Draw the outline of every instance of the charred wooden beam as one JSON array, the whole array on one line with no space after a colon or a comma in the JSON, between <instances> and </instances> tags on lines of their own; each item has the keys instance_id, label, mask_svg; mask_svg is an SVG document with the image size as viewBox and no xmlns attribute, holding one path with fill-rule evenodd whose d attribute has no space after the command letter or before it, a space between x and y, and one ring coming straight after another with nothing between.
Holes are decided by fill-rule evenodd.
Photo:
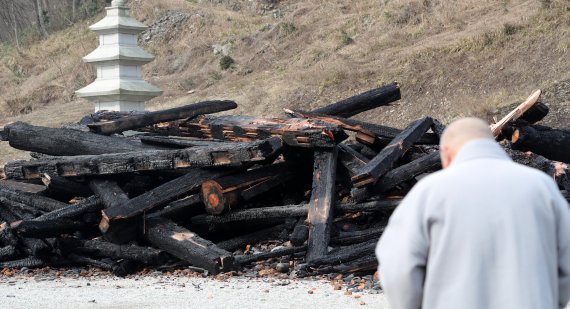
<instances>
[{"instance_id":1,"label":"charred wooden beam","mask_svg":"<svg viewBox=\"0 0 570 309\"><path fill-rule=\"evenodd\" d=\"M378 261L375 255L370 255L350 261L344 263L339 265L328 265L322 266L309 272L302 272L298 273L298 277L301 278L309 276L314 276L327 274L332 273L344 274L351 273L351 274L358 273L373 273L377 270L378 266Z\"/></svg>"},{"instance_id":2,"label":"charred wooden beam","mask_svg":"<svg viewBox=\"0 0 570 309\"><path fill-rule=\"evenodd\" d=\"M411 162L396 168L388 172L382 177L377 182L375 185L368 187L353 189L351 193L353 201L357 202L361 202L375 195L383 194L402 183L408 181L421 174L432 171L437 170L441 168L441 160L438 152L433 152Z\"/></svg>"},{"instance_id":3,"label":"charred wooden beam","mask_svg":"<svg viewBox=\"0 0 570 309\"><path fill-rule=\"evenodd\" d=\"M237 108L237 104L233 101L225 100L214 100L212 101L206 101L170 109L147 113L143 114L124 117L114 120L89 124L87 125L91 131L100 134L108 135L121 132L128 130L135 129L161 122L166 122L179 119L195 117L196 115L210 114Z\"/></svg>"},{"instance_id":4,"label":"charred wooden beam","mask_svg":"<svg viewBox=\"0 0 570 309\"><path fill-rule=\"evenodd\" d=\"M247 163L261 162L276 155L282 145L280 138L270 138L265 140L248 143L239 143L214 148L206 147L200 147L175 150L165 150L134 152L118 154L106 154L94 156L81 156L63 157L53 160L15 161L7 163L5 167L5 173L9 178L20 179L30 179L39 178L42 174L55 175L67 177L74 176L105 175L143 171L183 169L190 168L218 166L240 166Z\"/></svg>"},{"instance_id":5,"label":"charred wooden beam","mask_svg":"<svg viewBox=\"0 0 570 309\"><path fill-rule=\"evenodd\" d=\"M341 248L335 251L330 252L328 255L315 259L308 261L308 264L313 266L324 265L331 265L344 263L349 261L368 256L373 255L377 244L377 239L374 239L361 243Z\"/></svg>"},{"instance_id":6,"label":"charred wooden beam","mask_svg":"<svg viewBox=\"0 0 570 309\"><path fill-rule=\"evenodd\" d=\"M47 190L46 186L35 184L15 181L13 180L0 180L0 188L7 188L13 190L35 194L41 195L42 194Z\"/></svg>"},{"instance_id":7,"label":"charred wooden beam","mask_svg":"<svg viewBox=\"0 0 570 309\"><path fill-rule=\"evenodd\" d=\"M273 118L262 118L247 116L225 116L219 117L205 116L201 116L180 124L180 130L186 133L183 135L204 138L237 141L249 141L268 138L273 136L277 136L281 138L285 144L296 147L317 148L321 147L330 148L348 137L342 128L316 120L312 120L292 118L287 119Z\"/></svg>"},{"instance_id":8,"label":"charred wooden beam","mask_svg":"<svg viewBox=\"0 0 570 309\"><path fill-rule=\"evenodd\" d=\"M29 257L21 259L11 261L1 262L0 263L0 268L15 268L17 269L25 267L28 268L38 268L46 266L46 264L43 260L36 257Z\"/></svg>"},{"instance_id":9,"label":"charred wooden beam","mask_svg":"<svg viewBox=\"0 0 570 309\"><path fill-rule=\"evenodd\" d=\"M531 152L524 152L507 148L504 149L515 162L540 170L544 172L554 179L560 188L564 188L566 190L570 190L570 167L564 163L550 160L540 155L535 154Z\"/></svg>"},{"instance_id":10,"label":"charred wooden beam","mask_svg":"<svg viewBox=\"0 0 570 309\"><path fill-rule=\"evenodd\" d=\"M8 209L13 213L20 218L28 219L37 217L45 213L38 209L28 205L17 202L1 197L0 198L0 207L4 207Z\"/></svg>"},{"instance_id":11,"label":"charred wooden beam","mask_svg":"<svg viewBox=\"0 0 570 309\"><path fill-rule=\"evenodd\" d=\"M346 170L349 176L351 177L357 174L357 171L363 167L363 166L369 162L369 159L355 150L348 146L344 144L339 144L338 149L339 153L338 154L339 162Z\"/></svg>"},{"instance_id":12,"label":"charred wooden beam","mask_svg":"<svg viewBox=\"0 0 570 309\"><path fill-rule=\"evenodd\" d=\"M181 259L189 262L193 265L203 268L214 274L231 270L234 266L234 259L231 253L219 248L213 243L200 237L191 231L177 225L171 221L164 219L155 218L147 221L145 235L152 244L160 248Z\"/></svg>"},{"instance_id":13,"label":"charred wooden beam","mask_svg":"<svg viewBox=\"0 0 570 309\"><path fill-rule=\"evenodd\" d=\"M426 131L432 123L431 118L425 117L412 123L401 133L386 147L375 157L358 171L358 174L352 177L352 182L355 187L361 187L375 184L379 178L385 174L392 166L394 162L402 156Z\"/></svg>"},{"instance_id":14,"label":"charred wooden beam","mask_svg":"<svg viewBox=\"0 0 570 309\"><path fill-rule=\"evenodd\" d=\"M286 230L286 224L280 224L275 226L258 230L254 232L236 237L226 240L220 242L216 244L219 248L230 251L230 252L236 250L249 244L254 244L264 240L268 240L269 239L273 240L277 239L278 234Z\"/></svg>"},{"instance_id":15,"label":"charred wooden beam","mask_svg":"<svg viewBox=\"0 0 570 309\"><path fill-rule=\"evenodd\" d=\"M333 206L335 202L335 191L336 169L338 148L334 148L333 151L316 150L314 156L313 179L312 192L308 208L308 215L307 220L309 224L309 231L307 257L308 262L326 255L330 236L333 214Z\"/></svg>"},{"instance_id":16,"label":"charred wooden beam","mask_svg":"<svg viewBox=\"0 0 570 309\"><path fill-rule=\"evenodd\" d=\"M68 204L60 202L56 200L43 196L18 190L6 188L7 187L0 187L0 197L9 200L30 206L38 209L44 211L51 211L67 207Z\"/></svg>"},{"instance_id":17,"label":"charred wooden beam","mask_svg":"<svg viewBox=\"0 0 570 309\"><path fill-rule=\"evenodd\" d=\"M182 218L189 218L198 214L203 213L204 209L203 204L200 197L200 194L193 194L188 196L170 203L162 209L158 211L151 213L147 215L148 218L161 217L173 220L176 220Z\"/></svg>"},{"instance_id":18,"label":"charred wooden beam","mask_svg":"<svg viewBox=\"0 0 570 309\"><path fill-rule=\"evenodd\" d=\"M19 251L16 247L11 245L6 245L8 246L0 247L0 262L12 260L16 259L19 255Z\"/></svg>"},{"instance_id":19,"label":"charred wooden beam","mask_svg":"<svg viewBox=\"0 0 570 309\"><path fill-rule=\"evenodd\" d=\"M125 192L119 186L116 181L107 179L93 179L89 182L89 186L94 193L101 199L105 209L110 209L118 207L121 207L129 202L129 198ZM110 225L105 220L105 224L99 229L103 232L104 238L114 243L123 244L137 237L137 231L140 231L138 222L135 220L128 220L128 221L116 223L117 224Z\"/></svg>"},{"instance_id":20,"label":"charred wooden beam","mask_svg":"<svg viewBox=\"0 0 570 309\"><path fill-rule=\"evenodd\" d=\"M71 129L53 128L34 126L21 122L15 122L4 127L5 140L9 141L11 147L22 150L39 152L43 154L58 156L93 155L101 154L129 152L147 150L157 148L143 144L138 141L125 138L103 136L91 133Z\"/></svg>"},{"instance_id":21,"label":"charred wooden beam","mask_svg":"<svg viewBox=\"0 0 570 309\"><path fill-rule=\"evenodd\" d=\"M217 170L219 171L196 169L183 176L175 179L157 187L156 188L134 198L125 203L103 210L103 218L100 225L100 230L105 231L109 228L111 221L122 220L134 217L152 209L164 205L193 191L198 189L203 182L223 175L228 172Z\"/></svg>"},{"instance_id":22,"label":"charred wooden beam","mask_svg":"<svg viewBox=\"0 0 570 309\"><path fill-rule=\"evenodd\" d=\"M45 238L56 237L65 234L70 234L74 232L88 228L84 222L62 219L63 220L41 221L23 220L10 223L10 228L20 236L34 238Z\"/></svg>"},{"instance_id":23,"label":"charred wooden beam","mask_svg":"<svg viewBox=\"0 0 570 309\"><path fill-rule=\"evenodd\" d=\"M299 246L303 245L308 238L309 234L309 229L308 225L306 221L306 218L303 217L299 219L299 220L295 226L290 236L290 240L293 245L295 246Z\"/></svg>"},{"instance_id":24,"label":"charred wooden beam","mask_svg":"<svg viewBox=\"0 0 570 309\"><path fill-rule=\"evenodd\" d=\"M92 193L88 186L77 182L71 179L66 178L58 176L51 176L47 174L41 175L41 179L47 189L44 195L60 200L69 200L75 197L87 197L92 195Z\"/></svg>"},{"instance_id":25,"label":"charred wooden beam","mask_svg":"<svg viewBox=\"0 0 570 309\"><path fill-rule=\"evenodd\" d=\"M531 151L552 160L570 163L570 131L566 130L552 129L546 129L538 130L534 127L530 126L526 126L515 129L511 139L513 149L524 151Z\"/></svg>"},{"instance_id":26,"label":"charred wooden beam","mask_svg":"<svg viewBox=\"0 0 570 309\"><path fill-rule=\"evenodd\" d=\"M290 179L294 175L291 164L281 163L269 165L258 168L242 173L230 175L206 181L202 183L201 188L202 199L204 202L206 212L210 214L218 215L228 211L238 206L240 202L247 200L266 192L270 189Z\"/></svg>"},{"instance_id":27,"label":"charred wooden beam","mask_svg":"<svg viewBox=\"0 0 570 309\"><path fill-rule=\"evenodd\" d=\"M243 265L250 264L257 261L266 260L266 259L280 257L288 255L292 255L296 253L303 252L307 251L307 246L301 246L297 247L286 248L280 249L269 252L259 253L260 254L246 255L236 256L235 259L236 264Z\"/></svg>"},{"instance_id":28,"label":"charred wooden beam","mask_svg":"<svg viewBox=\"0 0 570 309\"><path fill-rule=\"evenodd\" d=\"M29 255L32 255L38 257L44 257L51 252L51 247L47 245L44 241L40 239L23 237L18 237L19 241L25 246L23 251ZM4 222L4 223L0 224L0 232L3 236L7 236L11 234L14 235L13 232L8 223ZM15 222L14 220L10 222Z\"/></svg>"},{"instance_id":29,"label":"charred wooden beam","mask_svg":"<svg viewBox=\"0 0 570 309\"><path fill-rule=\"evenodd\" d=\"M60 238L57 243L63 250L68 251L76 252L81 254L92 255L99 258L103 258L126 259L139 262L148 265L159 265L166 262L169 258L168 254L164 251L149 247L143 247L135 245L119 245L100 240L82 240L74 238Z\"/></svg>"},{"instance_id":30,"label":"charred wooden beam","mask_svg":"<svg viewBox=\"0 0 570 309\"><path fill-rule=\"evenodd\" d=\"M62 208L49 212L34 219L34 221L47 221L65 219L73 219L78 217L88 212L93 212L101 210L103 208L103 204L100 199L94 196L85 199L76 204L68 205L66 207Z\"/></svg>"},{"instance_id":31,"label":"charred wooden beam","mask_svg":"<svg viewBox=\"0 0 570 309\"><path fill-rule=\"evenodd\" d=\"M357 132L357 140L365 143L371 145L375 143L375 139L386 139L390 140L394 138L403 131L396 128L366 122L358 120L321 114L310 112L311 113L288 109L284 109L288 114L298 118L314 119L331 125L335 125L349 131ZM417 142L421 144L438 144L438 138L435 134L425 133Z\"/></svg>"},{"instance_id":32,"label":"charred wooden beam","mask_svg":"<svg viewBox=\"0 0 570 309\"><path fill-rule=\"evenodd\" d=\"M335 237L331 239L331 243L344 246L349 245L365 242L373 239L378 240L385 228L385 226L378 226L380 227L375 227L364 230L361 230L349 232L341 232Z\"/></svg>"},{"instance_id":33,"label":"charred wooden beam","mask_svg":"<svg viewBox=\"0 0 570 309\"><path fill-rule=\"evenodd\" d=\"M288 218L300 217L304 217L308 215L308 204L303 204L299 205L292 205L255 208L240 210L228 213L220 216L208 215L200 215L193 217L191 223L197 225L223 225L232 223L241 224L254 224L274 219L283 221ZM374 201L363 203L356 203L336 204L334 207L334 212L344 214L344 213L367 212L392 211L398 205L401 199L384 199L382 200Z\"/></svg>"},{"instance_id":34,"label":"charred wooden beam","mask_svg":"<svg viewBox=\"0 0 570 309\"><path fill-rule=\"evenodd\" d=\"M206 140L198 138L193 137L171 136L142 136L140 139L142 143L150 145L173 148L179 148L179 149L191 147L216 147L227 143L229 142L218 140Z\"/></svg>"},{"instance_id":35,"label":"charred wooden beam","mask_svg":"<svg viewBox=\"0 0 570 309\"><path fill-rule=\"evenodd\" d=\"M519 119L525 121L529 124L533 124L540 121L549 114L549 107L540 101L538 101L533 105L519 117Z\"/></svg>"},{"instance_id":36,"label":"charred wooden beam","mask_svg":"<svg viewBox=\"0 0 570 309\"><path fill-rule=\"evenodd\" d=\"M350 117L368 110L387 105L401 98L400 88L398 83L392 83L348 98L330 105L313 110L312 112L330 115L346 117Z\"/></svg>"}]
</instances>

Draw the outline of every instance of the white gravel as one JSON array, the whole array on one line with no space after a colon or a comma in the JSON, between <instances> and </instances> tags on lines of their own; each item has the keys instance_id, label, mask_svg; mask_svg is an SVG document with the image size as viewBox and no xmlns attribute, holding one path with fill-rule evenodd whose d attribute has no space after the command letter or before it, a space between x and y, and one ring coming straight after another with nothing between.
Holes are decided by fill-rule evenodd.
<instances>
[{"instance_id":1,"label":"white gravel","mask_svg":"<svg viewBox=\"0 0 570 309\"><path fill-rule=\"evenodd\" d=\"M336 291L329 282L308 279L298 280L231 278L223 281L207 278L155 276L142 276L129 279L122 279L113 277L69 278L50 278L17 276L13 277L0 277L0 303L2 308L106 308L216 308L312 308L390 308L383 294L372 294L368 291L344 296L345 288Z\"/></svg>"}]
</instances>

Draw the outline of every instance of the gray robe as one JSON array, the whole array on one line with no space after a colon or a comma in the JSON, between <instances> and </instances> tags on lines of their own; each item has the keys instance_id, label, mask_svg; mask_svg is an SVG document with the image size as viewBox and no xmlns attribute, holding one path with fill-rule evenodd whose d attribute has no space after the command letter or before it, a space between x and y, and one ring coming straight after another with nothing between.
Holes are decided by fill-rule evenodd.
<instances>
[{"instance_id":1,"label":"gray robe","mask_svg":"<svg viewBox=\"0 0 570 309\"><path fill-rule=\"evenodd\" d=\"M514 163L496 142L482 139L469 142L462 148L449 168L426 177L415 186L396 209L376 249L379 265L380 280L392 309L433 308L442 309L446 308L455 309L556 308L565 306L570 298L570 209L553 180L543 172Z\"/></svg>"}]
</instances>

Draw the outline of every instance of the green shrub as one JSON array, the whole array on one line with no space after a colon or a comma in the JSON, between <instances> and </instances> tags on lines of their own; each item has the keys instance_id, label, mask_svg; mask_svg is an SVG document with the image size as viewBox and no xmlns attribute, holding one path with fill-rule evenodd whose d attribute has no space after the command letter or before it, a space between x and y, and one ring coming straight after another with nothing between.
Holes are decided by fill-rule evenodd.
<instances>
[{"instance_id":1,"label":"green shrub","mask_svg":"<svg viewBox=\"0 0 570 309\"><path fill-rule=\"evenodd\" d=\"M279 27L279 33L281 37L284 37L292 34L297 31L297 30L296 26L292 23L281 23Z\"/></svg>"},{"instance_id":2,"label":"green shrub","mask_svg":"<svg viewBox=\"0 0 570 309\"><path fill-rule=\"evenodd\" d=\"M220 60L220 67L222 70L226 70L232 67L235 62L233 58L229 56L223 56Z\"/></svg>"},{"instance_id":3,"label":"green shrub","mask_svg":"<svg viewBox=\"0 0 570 309\"><path fill-rule=\"evenodd\" d=\"M508 36L516 34L518 32L519 28L518 26L507 23L503 25L505 26L504 27L503 30L504 34Z\"/></svg>"}]
</instances>

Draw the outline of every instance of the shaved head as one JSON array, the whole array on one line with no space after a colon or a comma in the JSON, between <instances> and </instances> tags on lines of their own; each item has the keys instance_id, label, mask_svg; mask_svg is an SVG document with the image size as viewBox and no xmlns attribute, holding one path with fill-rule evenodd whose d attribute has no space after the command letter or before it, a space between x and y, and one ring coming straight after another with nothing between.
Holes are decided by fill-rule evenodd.
<instances>
[{"instance_id":1,"label":"shaved head","mask_svg":"<svg viewBox=\"0 0 570 309\"><path fill-rule=\"evenodd\" d=\"M446 168L449 166L457 154L465 144L473 140L480 139L486 139L495 140L488 124L480 118L469 117L471 118L463 118L455 121L446 128L441 137L440 144L440 150L442 162L442 166Z\"/></svg>"}]
</instances>

